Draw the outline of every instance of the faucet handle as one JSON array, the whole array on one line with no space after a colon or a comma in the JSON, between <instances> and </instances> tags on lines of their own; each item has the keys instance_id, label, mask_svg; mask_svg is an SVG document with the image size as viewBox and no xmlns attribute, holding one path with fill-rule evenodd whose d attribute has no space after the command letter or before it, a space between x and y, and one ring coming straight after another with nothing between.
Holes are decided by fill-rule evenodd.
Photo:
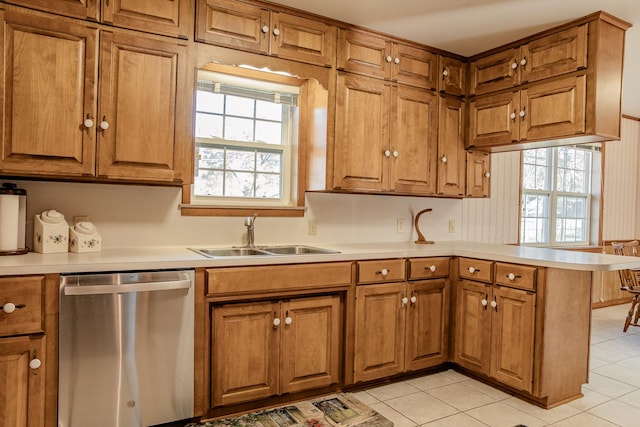
<instances>
[{"instance_id":1,"label":"faucet handle","mask_svg":"<svg viewBox=\"0 0 640 427\"><path fill-rule=\"evenodd\" d=\"M257 213L253 213L255 214L251 217L245 217L244 224L244 225L248 227L252 227L254 224L255 220L257 216Z\"/></svg>"}]
</instances>

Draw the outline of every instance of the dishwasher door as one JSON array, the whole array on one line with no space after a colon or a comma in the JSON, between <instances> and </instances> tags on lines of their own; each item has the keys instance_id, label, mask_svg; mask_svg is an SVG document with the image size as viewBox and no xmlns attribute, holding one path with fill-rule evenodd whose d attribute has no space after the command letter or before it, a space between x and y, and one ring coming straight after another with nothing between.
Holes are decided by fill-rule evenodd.
<instances>
[{"instance_id":1,"label":"dishwasher door","mask_svg":"<svg viewBox=\"0 0 640 427\"><path fill-rule=\"evenodd\" d=\"M194 396L194 270L174 270L169 271L133 272L61 276L59 307L59 368L58 427L145 427L193 417Z\"/></svg>"}]
</instances>

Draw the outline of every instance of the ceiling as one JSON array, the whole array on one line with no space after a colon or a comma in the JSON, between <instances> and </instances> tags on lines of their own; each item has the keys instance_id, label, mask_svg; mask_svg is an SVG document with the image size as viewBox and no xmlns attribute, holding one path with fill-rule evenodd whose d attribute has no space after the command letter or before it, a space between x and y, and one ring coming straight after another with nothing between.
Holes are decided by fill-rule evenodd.
<instances>
[{"instance_id":1,"label":"ceiling","mask_svg":"<svg viewBox=\"0 0 640 427\"><path fill-rule=\"evenodd\" d=\"M634 25L626 32L626 41L623 86L623 114L640 118L640 1L636 0L320 0L270 0L273 2L394 35L465 56L469 56L501 45L589 14L596 11L603 10Z\"/></svg>"}]
</instances>

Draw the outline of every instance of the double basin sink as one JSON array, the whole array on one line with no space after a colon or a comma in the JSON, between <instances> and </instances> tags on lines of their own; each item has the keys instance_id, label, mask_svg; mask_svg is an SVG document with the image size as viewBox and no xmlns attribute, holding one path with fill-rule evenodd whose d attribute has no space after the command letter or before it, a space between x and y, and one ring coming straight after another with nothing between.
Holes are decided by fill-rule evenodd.
<instances>
[{"instance_id":1,"label":"double basin sink","mask_svg":"<svg viewBox=\"0 0 640 427\"><path fill-rule=\"evenodd\" d=\"M187 248L206 257L212 258L219 257L264 256L291 255L320 254L328 254L339 253L339 251L302 245L280 245L276 246L242 247L214 248Z\"/></svg>"}]
</instances>

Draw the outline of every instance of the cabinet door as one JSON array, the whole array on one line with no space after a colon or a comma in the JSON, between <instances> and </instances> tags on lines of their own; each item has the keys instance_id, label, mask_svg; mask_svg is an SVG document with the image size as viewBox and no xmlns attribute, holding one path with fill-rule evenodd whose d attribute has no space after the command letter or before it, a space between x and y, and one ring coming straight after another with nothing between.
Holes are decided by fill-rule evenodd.
<instances>
[{"instance_id":1,"label":"cabinet door","mask_svg":"<svg viewBox=\"0 0 640 427\"><path fill-rule=\"evenodd\" d=\"M99 131L98 164L98 175L112 179L126 179L146 181L180 182L182 178L183 151L188 139L184 132L189 129L185 115L189 89L185 86L187 51L186 47L173 43L120 33L102 32L101 59L99 124L104 121L108 123L108 129Z\"/></svg>"},{"instance_id":2,"label":"cabinet door","mask_svg":"<svg viewBox=\"0 0 640 427\"><path fill-rule=\"evenodd\" d=\"M3 22L3 59L4 87L2 103L4 107L2 153L0 160L0 168L4 174L78 176L95 174L95 129L89 129L83 126L85 118L95 119L96 112L97 44L97 31L77 24L23 14L5 10Z\"/></svg>"},{"instance_id":3,"label":"cabinet door","mask_svg":"<svg viewBox=\"0 0 640 427\"><path fill-rule=\"evenodd\" d=\"M340 296L327 296L323 297L296 299L282 303L282 316L283 322L280 326L282 330L281 368L281 393L288 393L331 385L339 382L342 320Z\"/></svg>"},{"instance_id":4,"label":"cabinet door","mask_svg":"<svg viewBox=\"0 0 640 427\"><path fill-rule=\"evenodd\" d=\"M520 390L531 392L532 388L533 353L533 344L535 320L535 294L524 291L494 285L494 299L496 306L492 308L491 361L491 370L490 375L503 383Z\"/></svg>"},{"instance_id":5,"label":"cabinet door","mask_svg":"<svg viewBox=\"0 0 640 427\"><path fill-rule=\"evenodd\" d=\"M193 18L192 1L188 0L103 0L102 16L101 21L120 27L129 28L146 32L156 33L176 37L189 38L190 22Z\"/></svg>"},{"instance_id":6,"label":"cabinet door","mask_svg":"<svg viewBox=\"0 0 640 427\"><path fill-rule=\"evenodd\" d=\"M517 86L520 82L519 67L517 60L520 49L512 48L473 61L470 65L470 94L481 94Z\"/></svg>"},{"instance_id":7,"label":"cabinet door","mask_svg":"<svg viewBox=\"0 0 640 427\"><path fill-rule=\"evenodd\" d=\"M435 77L437 62L437 56L430 52L419 48L402 44L393 43L393 63L391 66L392 73L391 78L399 82L413 85L429 89L435 88L436 84L436 77Z\"/></svg>"},{"instance_id":8,"label":"cabinet door","mask_svg":"<svg viewBox=\"0 0 640 427\"><path fill-rule=\"evenodd\" d=\"M490 154L482 152L466 152L466 196L471 197L490 197L490 169Z\"/></svg>"},{"instance_id":9,"label":"cabinet door","mask_svg":"<svg viewBox=\"0 0 640 427\"><path fill-rule=\"evenodd\" d=\"M334 161L334 189L353 190L383 191L388 190L390 149L389 144L389 103L391 88L384 81L360 76L340 73L338 77Z\"/></svg>"},{"instance_id":10,"label":"cabinet door","mask_svg":"<svg viewBox=\"0 0 640 427\"><path fill-rule=\"evenodd\" d=\"M271 54L282 58L299 61L322 66L332 66L335 56L335 48L336 28L323 23L284 13L271 12Z\"/></svg>"},{"instance_id":11,"label":"cabinet door","mask_svg":"<svg viewBox=\"0 0 640 427\"><path fill-rule=\"evenodd\" d=\"M0 418L3 426L22 427L40 427L44 425L45 395L45 364L44 358L45 340L44 336L31 337L25 336L21 337L0 339L0 377L2 381L0 385L3 391L0 401ZM34 359L39 359L41 363L39 368L34 369L30 367L30 362Z\"/></svg>"},{"instance_id":12,"label":"cabinet door","mask_svg":"<svg viewBox=\"0 0 640 427\"><path fill-rule=\"evenodd\" d=\"M480 373L489 374L490 362L490 354L491 312L488 304L491 294L491 285L467 280L459 280L456 284L456 290L454 342L454 362L466 368Z\"/></svg>"},{"instance_id":13,"label":"cabinet door","mask_svg":"<svg viewBox=\"0 0 640 427\"><path fill-rule=\"evenodd\" d=\"M270 30L269 11L257 5L231 0L198 0L196 18L196 40L208 43L261 53L267 53L269 48Z\"/></svg>"},{"instance_id":14,"label":"cabinet door","mask_svg":"<svg viewBox=\"0 0 640 427\"><path fill-rule=\"evenodd\" d=\"M43 304L45 284L45 280L44 276L22 276L20 277L6 277L0 278L0 306L9 303L13 303L16 307L14 311L7 313L0 310L0 336L22 335L27 334L44 333L44 325Z\"/></svg>"},{"instance_id":15,"label":"cabinet door","mask_svg":"<svg viewBox=\"0 0 640 427\"><path fill-rule=\"evenodd\" d=\"M438 72L436 73L439 83L438 87L440 92L443 92L457 96L464 95L465 91L466 71L466 64L460 60L444 56L439 56L439 63Z\"/></svg>"},{"instance_id":16,"label":"cabinet door","mask_svg":"<svg viewBox=\"0 0 640 427\"><path fill-rule=\"evenodd\" d=\"M225 405L265 398L278 393L279 328L274 326L274 319L279 318L280 312L279 303L230 304L213 308L211 320L211 382L212 386L211 407Z\"/></svg>"},{"instance_id":17,"label":"cabinet door","mask_svg":"<svg viewBox=\"0 0 640 427\"><path fill-rule=\"evenodd\" d=\"M98 20L99 16L99 10L100 0L8 0L6 2L54 13L77 18L84 19Z\"/></svg>"},{"instance_id":18,"label":"cabinet door","mask_svg":"<svg viewBox=\"0 0 640 427\"><path fill-rule=\"evenodd\" d=\"M478 97L470 103L468 138L467 148L510 144L519 139L519 124L522 118L519 115L519 92L508 92L500 94Z\"/></svg>"},{"instance_id":19,"label":"cabinet door","mask_svg":"<svg viewBox=\"0 0 640 427\"><path fill-rule=\"evenodd\" d=\"M448 355L448 335L449 301L447 279L435 279L432 280L410 283L408 287L409 300L406 323L405 356L405 370L415 370L437 365L446 362Z\"/></svg>"},{"instance_id":20,"label":"cabinet door","mask_svg":"<svg viewBox=\"0 0 640 427\"><path fill-rule=\"evenodd\" d=\"M586 76L582 75L533 85L521 91L521 99L522 109L526 114L520 124L520 138L529 140L548 139L556 137L565 137L584 133L586 126Z\"/></svg>"},{"instance_id":21,"label":"cabinet door","mask_svg":"<svg viewBox=\"0 0 640 427\"><path fill-rule=\"evenodd\" d=\"M464 147L464 123L465 119L464 102L457 98L441 97L439 99L439 119L437 159L437 193L442 195L461 196L464 194L464 184L465 161L466 157Z\"/></svg>"},{"instance_id":22,"label":"cabinet door","mask_svg":"<svg viewBox=\"0 0 640 427\"><path fill-rule=\"evenodd\" d=\"M391 137L391 188L394 192L421 195L435 194L436 180L437 130L437 97L430 91L403 85L399 85L392 93L392 111L393 115ZM371 126L370 121L364 125Z\"/></svg>"},{"instance_id":23,"label":"cabinet door","mask_svg":"<svg viewBox=\"0 0 640 427\"><path fill-rule=\"evenodd\" d=\"M406 309L402 302L402 298L406 297L405 290L405 283L396 283L392 284L386 284L358 286L356 290L356 314L354 378L355 382L368 381L393 375L403 371Z\"/></svg>"},{"instance_id":24,"label":"cabinet door","mask_svg":"<svg viewBox=\"0 0 640 427\"><path fill-rule=\"evenodd\" d=\"M391 65L393 61L392 55L392 43L382 38L373 35L340 29L338 33L338 43L337 68L343 70L379 78L389 78L391 74Z\"/></svg>"},{"instance_id":25,"label":"cabinet door","mask_svg":"<svg viewBox=\"0 0 640 427\"><path fill-rule=\"evenodd\" d=\"M521 82L535 81L580 70L587 67L587 60L588 24L582 24L548 36L537 39L521 46L520 63Z\"/></svg>"}]
</instances>

